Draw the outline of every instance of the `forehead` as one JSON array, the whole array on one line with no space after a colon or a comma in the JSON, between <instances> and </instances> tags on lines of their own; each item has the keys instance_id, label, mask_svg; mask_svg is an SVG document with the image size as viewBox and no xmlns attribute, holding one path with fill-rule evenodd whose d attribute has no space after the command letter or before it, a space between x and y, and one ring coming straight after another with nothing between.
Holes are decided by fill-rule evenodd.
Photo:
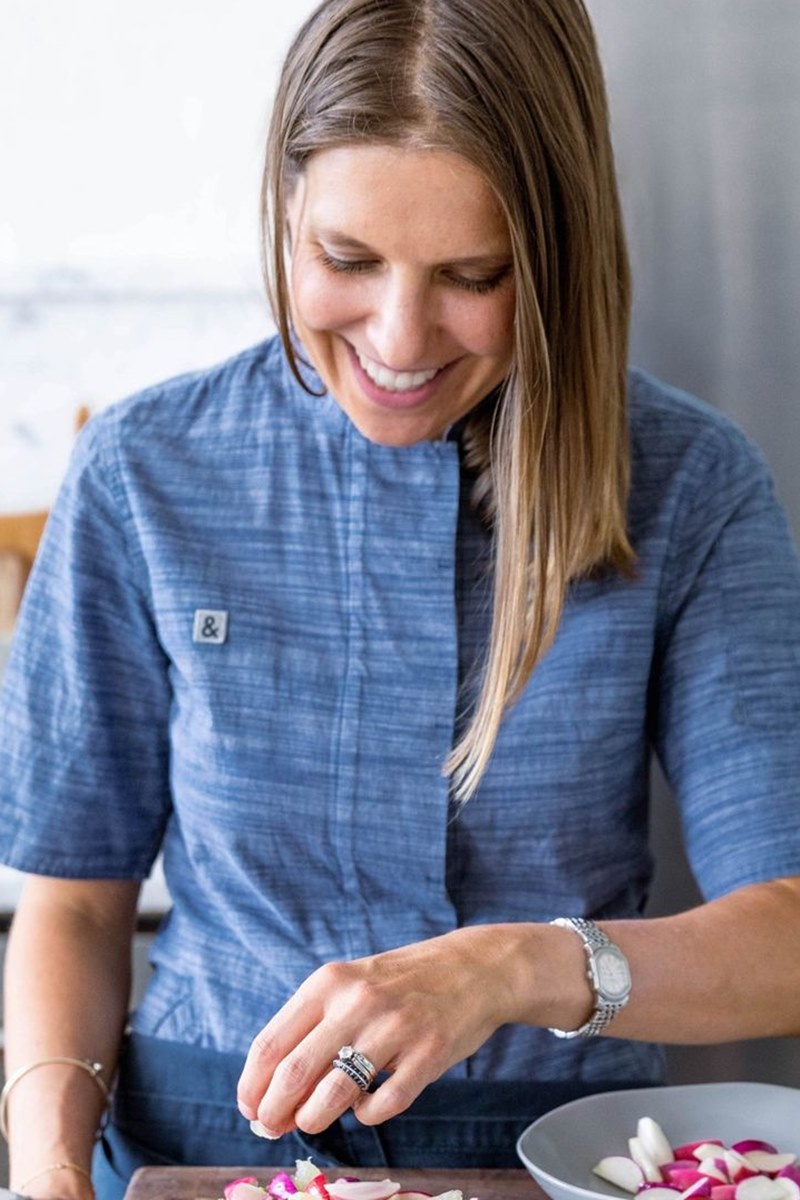
<instances>
[{"instance_id":1,"label":"forehead","mask_svg":"<svg viewBox=\"0 0 800 1200\"><path fill-rule=\"evenodd\" d=\"M371 144L337 147L318 152L308 162L294 198L301 213L302 224L311 236L337 233L388 253L416 251L420 257L444 259L509 252L510 242L505 218L496 196L480 172L462 157L446 151Z\"/></svg>"}]
</instances>

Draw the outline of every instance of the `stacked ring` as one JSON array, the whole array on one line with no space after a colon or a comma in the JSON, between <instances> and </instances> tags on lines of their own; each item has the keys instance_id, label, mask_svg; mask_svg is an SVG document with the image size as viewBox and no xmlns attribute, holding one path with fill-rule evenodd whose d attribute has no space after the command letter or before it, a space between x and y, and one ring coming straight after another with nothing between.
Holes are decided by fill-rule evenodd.
<instances>
[{"instance_id":1,"label":"stacked ring","mask_svg":"<svg viewBox=\"0 0 800 1200\"><path fill-rule=\"evenodd\" d=\"M365 1092L370 1088L376 1073L374 1065L367 1057L348 1044L340 1048L337 1056L332 1061L332 1065L343 1072Z\"/></svg>"}]
</instances>

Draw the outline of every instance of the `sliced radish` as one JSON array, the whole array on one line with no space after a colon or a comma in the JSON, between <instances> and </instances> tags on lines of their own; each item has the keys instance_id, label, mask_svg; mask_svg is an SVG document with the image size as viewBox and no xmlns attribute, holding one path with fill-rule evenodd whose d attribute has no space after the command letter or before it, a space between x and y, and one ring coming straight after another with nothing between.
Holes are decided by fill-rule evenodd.
<instances>
[{"instance_id":1,"label":"sliced radish","mask_svg":"<svg viewBox=\"0 0 800 1200\"><path fill-rule=\"evenodd\" d=\"M784 1188L787 1200L800 1200L800 1182L789 1176L776 1176L774 1182L778 1183Z\"/></svg>"},{"instance_id":2,"label":"sliced radish","mask_svg":"<svg viewBox=\"0 0 800 1200\"><path fill-rule=\"evenodd\" d=\"M676 1171L684 1170L696 1171L698 1165L697 1160L691 1159L678 1159L665 1163L661 1164L662 1175L669 1176Z\"/></svg>"},{"instance_id":3,"label":"sliced radish","mask_svg":"<svg viewBox=\"0 0 800 1200\"><path fill-rule=\"evenodd\" d=\"M387 1200L399 1192L400 1184L387 1178L381 1181L354 1181L336 1180L327 1184L328 1195L335 1200Z\"/></svg>"},{"instance_id":4,"label":"sliced radish","mask_svg":"<svg viewBox=\"0 0 800 1200\"><path fill-rule=\"evenodd\" d=\"M789 1178L800 1184L800 1167L795 1163L781 1169L778 1173L777 1178Z\"/></svg>"},{"instance_id":5,"label":"sliced radish","mask_svg":"<svg viewBox=\"0 0 800 1200\"><path fill-rule=\"evenodd\" d=\"M638 1136L629 1139L628 1143L630 1156L642 1171L645 1181L657 1183L663 1181L660 1168Z\"/></svg>"},{"instance_id":6,"label":"sliced radish","mask_svg":"<svg viewBox=\"0 0 800 1200\"><path fill-rule=\"evenodd\" d=\"M430 1200L432 1194L428 1192L416 1191L401 1191L396 1194L397 1200Z\"/></svg>"},{"instance_id":7,"label":"sliced radish","mask_svg":"<svg viewBox=\"0 0 800 1200\"><path fill-rule=\"evenodd\" d=\"M642 1170L632 1159L625 1156L617 1155L604 1158L594 1166L593 1173L610 1183L634 1195L645 1180Z\"/></svg>"},{"instance_id":8,"label":"sliced radish","mask_svg":"<svg viewBox=\"0 0 800 1200\"><path fill-rule=\"evenodd\" d=\"M758 1175L749 1178L736 1185L735 1200L787 1200L781 1181L771 1179L762 1175Z\"/></svg>"},{"instance_id":9,"label":"sliced radish","mask_svg":"<svg viewBox=\"0 0 800 1200\"><path fill-rule=\"evenodd\" d=\"M433 1198L436 1200L463 1200L463 1192L459 1189L450 1189Z\"/></svg>"},{"instance_id":10,"label":"sliced radish","mask_svg":"<svg viewBox=\"0 0 800 1200\"><path fill-rule=\"evenodd\" d=\"M744 1155L731 1149L724 1152L724 1159L730 1180L735 1184L757 1173L754 1167L750 1165Z\"/></svg>"},{"instance_id":11,"label":"sliced radish","mask_svg":"<svg viewBox=\"0 0 800 1200\"><path fill-rule=\"evenodd\" d=\"M656 1164L660 1166L675 1160L675 1156L671 1146L662 1129L655 1120L649 1117L641 1117L637 1124L637 1137L642 1145Z\"/></svg>"},{"instance_id":12,"label":"sliced radish","mask_svg":"<svg viewBox=\"0 0 800 1200\"><path fill-rule=\"evenodd\" d=\"M254 1186L258 1186L258 1179L254 1176L246 1176L233 1180L224 1187L224 1196L225 1200L231 1200L231 1192L239 1185L245 1184Z\"/></svg>"},{"instance_id":13,"label":"sliced radish","mask_svg":"<svg viewBox=\"0 0 800 1200\"><path fill-rule=\"evenodd\" d=\"M711 1182L708 1176L703 1174L695 1167L678 1170L673 1170L669 1175L669 1181L683 1191L691 1187L697 1183L707 1182L710 1192Z\"/></svg>"},{"instance_id":14,"label":"sliced radish","mask_svg":"<svg viewBox=\"0 0 800 1200\"><path fill-rule=\"evenodd\" d=\"M645 1182L640 1188L636 1195L646 1200L677 1200L680 1195L680 1189L669 1185L663 1184Z\"/></svg>"},{"instance_id":15,"label":"sliced radish","mask_svg":"<svg viewBox=\"0 0 800 1200\"><path fill-rule=\"evenodd\" d=\"M264 1189L246 1182L239 1181L234 1184L227 1195L226 1200L263 1200L267 1194Z\"/></svg>"},{"instance_id":16,"label":"sliced radish","mask_svg":"<svg viewBox=\"0 0 800 1200\"><path fill-rule=\"evenodd\" d=\"M297 1193L297 1188L289 1175L285 1172L280 1172L273 1177L268 1186L268 1193L277 1200L287 1200L288 1197L293 1196Z\"/></svg>"},{"instance_id":17,"label":"sliced radish","mask_svg":"<svg viewBox=\"0 0 800 1200\"><path fill-rule=\"evenodd\" d=\"M713 1140L707 1142L698 1144L695 1148L693 1153L696 1160L702 1161L707 1158L711 1158L720 1157L725 1148L722 1142Z\"/></svg>"},{"instance_id":18,"label":"sliced radish","mask_svg":"<svg viewBox=\"0 0 800 1200\"><path fill-rule=\"evenodd\" d=\"M712 1179L724 1184L730 1183L730 1179L724 1159L720 1158L716 1158L706 1157L701 1160L698 1167L699 1173L707 1176Z\"/></svg>"},{"instance_id":19,"label":"sliced radish","mask_svg":"<svg viewBox=\"0 0 800 1200\"><path fill-rule=\"evenodd\" d=\"M736 1188L734 1183L722 1184L712 1186L710 1196L712 1200L735 1200L735 1194Z\"/></svg>"},{"instance_id":20,"label":"sliced radish","mask_svg":"<svg viewBox=\"0 0 800 1200\"><path fill-rule=\"evenodd\" d=\"M695 1151L699 1146L711 1144L715 1144L722 1148L723 1143L720 1141L714 1142L714 1139L703 1139L705 1140L686 1143L673 1148L674 1155L675 1159L695 1159Z\"/></svg>"},{"instance_id":21,"label":"sliced radish","mask_svg":"<svg viewBox=\"0 0 800 1200\"><path fill-rule=\"evenodd\" d=\"M316 1164L310 1159L296 1160L293 1181L298 1190L304 1192L309 1183L320 1175L320 1171Z\"/></svg>"},{"instance_id":22,"label":"sliced radish","mask_svg":"<svg viewBox=\"0 0 800 1200\"><path fill-rule=\"evenodd\" d=\"M790 1153L768 1153L760 1151L751 1151L744 1154L748 1164L757 1171L766 1174L775 1174L784 1168L793 1164L796 1160L797 1155Z\"/></svg>"},{"instance_id":23,"label":"sliced radish","mask_svg":"<svg viewBox=\"0 0 800 1200\"><path fill-rule=\"evenodd\" d=\"M712 1186L711 1180L706 1176L702 1176L698 1174L697 1180L680 1193L682 1200L688 1200L689 1197L696 1197L700 1200L704 1200L711 1196Z\"/></svg>"},{"instance_id":24,"label":"sliced radish","mask_svg":"<svg viewBox=\"0 0 800 1200\"><path fill-rule=\"evenodd\" d=\"M777 1147L765 1141L758 1139L746 1139L732 1144L731 1149L741 1154L745 1154L754 1151L761 1151L767 1153L778 1153Z\"/></svg>"}]
</instances>

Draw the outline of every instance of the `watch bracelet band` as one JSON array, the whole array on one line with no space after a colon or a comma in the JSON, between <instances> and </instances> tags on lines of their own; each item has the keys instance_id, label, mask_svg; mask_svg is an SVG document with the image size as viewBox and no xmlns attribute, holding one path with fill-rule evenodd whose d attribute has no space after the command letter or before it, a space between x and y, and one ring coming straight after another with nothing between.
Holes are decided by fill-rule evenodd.
<instances>
[{"instance_id":1,"label":"watch bracelet band","mask_svg":"<svg viewBox=\"0 0 800 1200\"><path fill-rule=\"evenodd\" d=\"M563 1030L550 1027L549 1032L562 1039L596 1036L603 1031L626 1005L628 998L618 1003L601 1000L595 991L595 1010L587 1021L576 1030ZM584 950L589 958L591 949L597 950L613 944L604 932L590 919L578 917L572 918L557 918L549 923L571 929L579 935ZM594 982L591 971L587 970L587 977L594 988Z\"/></svg>"}]
</instances>

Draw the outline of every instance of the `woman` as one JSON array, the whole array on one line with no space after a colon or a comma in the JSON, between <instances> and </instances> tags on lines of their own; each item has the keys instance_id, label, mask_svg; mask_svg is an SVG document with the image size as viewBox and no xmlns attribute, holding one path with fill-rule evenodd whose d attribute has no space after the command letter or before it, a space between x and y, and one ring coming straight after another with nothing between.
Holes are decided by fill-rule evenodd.
<instances>
[{"instance_id":1,"label":"woman","mask_svg":"<svg viewBox=\"0 0 800 1200\"><path fill-rule=\"evenodd\" d=\"M800 913L800 837L794 813L800 656L798 567L760 457L724 418L626 366L629 284L600 67L580 0L327 0L301 30L287 57L272 120L264 192L267 273L280 336L213 370L158 386L95 419L81 438L27 596L6 690L1 793L4 860L30 873L9 946L7 1017L12 1184L33 1197L87 1198L91 1147L126 1020L129 947L139 884L161 846L174 906L153 946L154 977L123 1044L114 1110L93 1166L98 1197L121 1196L128 1173L143 1162L284 1163L310 1151L318 1161L428 1165L513 1165L515 1136L536 1114L572 1095L662 1079L661 1041L698 1042L800 1032L794 925ZM674 917L641 921L650 872L646 810L649 747L657 749L683 809L688 850L708 903Z\"/></svg>"}]
</instances>

